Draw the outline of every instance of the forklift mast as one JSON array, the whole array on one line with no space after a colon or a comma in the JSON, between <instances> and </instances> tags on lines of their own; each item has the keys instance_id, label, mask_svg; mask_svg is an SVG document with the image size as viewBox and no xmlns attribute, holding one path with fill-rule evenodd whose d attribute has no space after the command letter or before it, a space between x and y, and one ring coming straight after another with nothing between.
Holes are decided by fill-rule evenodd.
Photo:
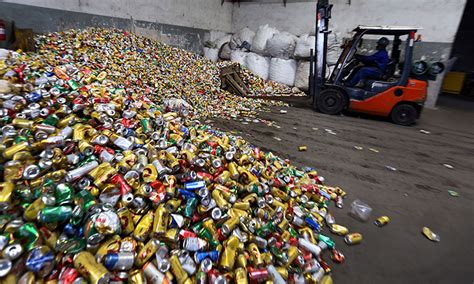
<instances>
[{"instance_id":1,"label":"forklift mast","mask_svg":"<svg viewBox=\"0 0 474 284\"><path fill-rule=\"evenodd\" d=\"M319 0L316 7L315 32L315 53L311 52L310 77L310 87L309 85L310 95L313 100L313 107L316 102L316 97L320 92L324 85L326 74L326 63L328 40L328 35L331 31L329 29L329 20L331 17L331 10L334 5L329 4L329 0Z\"/></svg>"}]
</instances>

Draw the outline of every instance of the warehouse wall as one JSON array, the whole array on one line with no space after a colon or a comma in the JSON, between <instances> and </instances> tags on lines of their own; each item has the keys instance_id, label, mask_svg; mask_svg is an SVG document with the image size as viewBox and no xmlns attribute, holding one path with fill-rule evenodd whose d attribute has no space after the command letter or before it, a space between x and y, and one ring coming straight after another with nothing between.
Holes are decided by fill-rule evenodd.
<instances>
[{"instance_id":1,"label":"warehouse wall","mask_svg":"<svg viewBox=\"0 0 474 284\"><path fill-rule=\"evenodd\" d=\"M424 58L430 60L447 60L461 19L466 0L416 0L407 2L398 0L329 0L334 5L330 25L331 30L345 37L355 27L360 24L395 25L412 25L424 27L420 32L423 42L418 44L414 55L414 59ZM244 0L240 5L235 5L233 11L233 26L234 32L246 27L255 31L260 25L268 24L282 31L287 31L299 35L310 32L314 32L314 25L316 0L288 0L285 8L283 1L271 0ZM429 107L434 107L441 87L443 76L438 76L438 80L430 83L428 100L425 104Z\"/></svg>"},{"instance_id":2,"label":"warehouse wall","mask_svg":"<svg viewBox=\"0 0 474 284\"><path fill-rule=\"evenodd\" d=\"M230 2L221 6L221 0L137 0L133 1L125 0L70 0L66 1L60 0L0 0L0 17L9 21L14 20L17 26L21 28L33 28L34 32L41 33L62 30L69 28L83 28L89 26L115 27L134 31L135 33L159 40L166 43L200 53L202 44L212 31L216 30L227 32L231 31L232 10L233 6Z\"/></svg>"}]
</instances>

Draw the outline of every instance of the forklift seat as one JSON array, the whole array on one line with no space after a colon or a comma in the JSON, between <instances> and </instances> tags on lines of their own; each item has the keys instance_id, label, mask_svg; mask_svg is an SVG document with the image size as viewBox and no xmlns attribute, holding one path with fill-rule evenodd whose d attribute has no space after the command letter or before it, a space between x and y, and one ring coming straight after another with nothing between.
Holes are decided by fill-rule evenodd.
<instances>
[{"instance_id":1,"label":"forklift seat","mask_svg":"<svg viewBox=\"0 0 474 284\"><path fill-rule=\"evenodd\" d=\"M378 93L382 92L398 84L398 80L381 81L382 80L366 80L365 85L365 90L373 92Z\"/></svg>"},{"instance_id":2,"label":"forklift seat","mask_svg":"<svg viewBox=\"0 0 474 284\"><path fill-rule=\"evenodd\" d=\"M387 63L385 73L382 77L383 82L384 81L388 81L391 78L393 77L397 67L397 60L393 59L392 59Z\"/></svg>"}]
</instances>

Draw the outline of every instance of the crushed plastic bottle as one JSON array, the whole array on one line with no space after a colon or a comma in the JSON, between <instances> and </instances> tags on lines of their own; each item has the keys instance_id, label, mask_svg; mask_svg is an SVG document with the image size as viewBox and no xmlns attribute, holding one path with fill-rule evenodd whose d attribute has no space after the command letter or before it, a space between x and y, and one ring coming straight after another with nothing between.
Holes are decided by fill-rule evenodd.
<instances>
[{"instance_id":1,"label":"crushed plastic bottle","mask_svg":"<svg viewBox=\"0 0 474 284\"><path fill-rule=\"evenodd\" d=\"M367 221L370 217L372 210L372 208L368 205L362 201L358 199L357 199L352 202L350 206L350 210L349 214L355 218L361 221Z\"/></svg>"}]
</instances>

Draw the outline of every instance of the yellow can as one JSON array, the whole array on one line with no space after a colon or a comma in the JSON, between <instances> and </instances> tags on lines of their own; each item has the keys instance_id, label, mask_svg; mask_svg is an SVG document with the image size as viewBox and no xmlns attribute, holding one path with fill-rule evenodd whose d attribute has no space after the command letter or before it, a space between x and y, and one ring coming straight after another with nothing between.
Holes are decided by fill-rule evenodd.
<instances>
[{"instance_id":1,"label":"yellow can","mask_svg":"<svg viewBox=\"0 0 474 284\"><path fill-rule=\"evenodd\" d=\"M343 236L347 234L348 234L349 231L348 228L345 227L337 224L331 224L330 227L331 232L335 234Z\"/></svg>"},{"instance_id":2,"label":"yellow can","mask_svg":"<svg viewBox=\"0 0 474 284\"><path fill-rule=\"evenodd\" d=\"M110 273L102 264L97 262L94 256L90 252L86 251L82 251L74 256L74 266L86 279L90 281L90 283L96 284L107 283L110 281Z\"/></svg>"},{"instance_id":3,"label":"yellow can","mask_svg":"<svg viewBox=\"0 0 474 284\"><path fill-rule=\"evenodd\" d=\"M345 236L344 240L348 245L352 245L360 243L362 240L362 235L359 233L352 233Z\"/></svg>"},{"instance_id":4,"label":"yellow can","mask_svg":"<svg viewBox=\"0 0 474 284\"><path fill-rule=\"evenodd\" d=\"M153 223L154 214L151 210L150 212L143 216L135 228L133 232L133 237L139 241L145 241L148 237L151 231Z\"/></svg>"},{"instance_id":5,"label":"yellow can","mask_svg":"<svg viewBox=\"0 0 474 284\"><path fill-rule=\"evenodd\" d=\"M390 222L390 218L387 216L382 216L378 218L374 223L376 226L380 227L384 226Z\"/></svg>"},{"instance_id":6,"label":"yellow can","mask_svg":"<svg viewBox=\"0 0 474 284\"><path fill-rule=\"evenodd\" d=\"M168 227L169 219L169 213L165 206L163 204L159 205L155 212L155 216L153 224L153 234L156 235L161 235L165 233L166 233Z\"/></svg>"},{"instance_id":7,"label":"yellow can","mask_svg":"<svg viewBox=\"0 0 474 284\"><path fill-rule=\"evenodd\" d=\"M235 270L235 283L238 284L246 284L248 283L247 272L245 268L241 267L240 267Z\"/></svg>"},{"instance_id":8,"label":"yellow can","mask_svg":"<svg viewBox=\"0 0 474 284\"><path fill-rule=\"evenodd\" d=\"M0 208L7 208L10 206L11 202L11 200L14 188L14 184L11 182L4 182L0 183Z\"/></svg>"},{"instance_id":9,"label":"yellow can","mask_svg":"<svg viewBox=\"0 0 474 284\"><path fill-rule=\"evenodd\" d=\"M303 145L304 146L299 146L298 149L300 151L306 151L307 150L307 146Z\"/></svg>"},{"instance_id":10,"label":"yellow can","mask_svg":"<svg viewBox=\"0 0 474 284\"><path fill-rule=\"evenodd\" d=\"M143 248L141 248L136 257L135 261L135 265L139 267L142 267L155 253L158 249L160 245L159 241L155 239L151 238Z\"/></svg>"},{"instance_id":11,"label":"yellow can","mask_svg":"<svg viewBox=\"0 0 474 284\"><path fill-rule=\"evenodd\" d=\"M172 255L169 259L170 264L171 266L171 270L176 279L176 280L178 284L182 284L186 282L189 278L188 274L183 268L179 259L176 255Z\"/></svg>"}]
</instances>

